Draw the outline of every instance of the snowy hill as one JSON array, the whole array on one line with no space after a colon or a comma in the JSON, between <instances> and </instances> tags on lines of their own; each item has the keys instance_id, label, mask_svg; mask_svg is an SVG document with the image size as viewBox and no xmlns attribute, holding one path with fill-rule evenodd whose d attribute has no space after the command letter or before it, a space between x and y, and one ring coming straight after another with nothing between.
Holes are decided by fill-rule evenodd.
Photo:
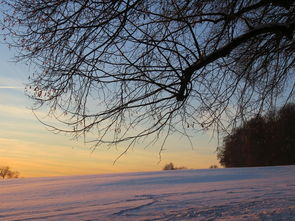
<instances>
[{"instance_id":1,"label":"snowy hill","mask_svg":"<svg viewBox=\"0 0 295 221\"><path fill-rule=\"evenodd\" d=\"M0 220L6 221L15 220L126 220L233 220L295 220L295 166L281 166L276 167L239 168L225 169L191 170L150 172L140 173L62 177L32 178L0 181Z\"/></svg>"}]
</instances>

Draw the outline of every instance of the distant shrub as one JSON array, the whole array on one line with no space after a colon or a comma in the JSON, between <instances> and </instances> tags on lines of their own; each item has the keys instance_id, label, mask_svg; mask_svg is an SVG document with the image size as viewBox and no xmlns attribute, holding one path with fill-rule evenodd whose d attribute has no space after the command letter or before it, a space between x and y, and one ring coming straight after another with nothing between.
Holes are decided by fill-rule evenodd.
<instances>
[{"instance_id":1,"label":"distant shrub","mask_svg":"<svg viewBox=\"0 0 295 221\"><path fill-rule=\"evenodd\" d=\"M188 169L185 167L175 167L173 163L171 162L167 164L163 167L163 170L177 170Z\"/></svg>"},{"instance_id":2,"label":"distant shrub","mask_svg":"<svg viewBox=\"0 0 295 221\"><path fill-rule=\"evenodd\" d=\"M0 166L0 176L2 179L6 179L17 178L19 177L19 172L17 171L13 171L9 168L11 167L6 166L2 166L1 168Z\"/></svg>"},{"instance_id":3,"label":"distant shrub","mask_svg":"<svg viewBox=\"0 0 295 221\"><path fill-rule=\"evenodd\" d=\"M219 167L216 165L212 165L208 168L211 169L215 169Z\"/></svg>"},{"instance_id":4,"label":"distant shrub","mask_svg":"<svg viewBox=\"0 0 295 221\"><path fill-rule=\"evenodd\" d=\"M163 170L175 170L175 168L173 164L174 163L170 163L166 164L163 168Z\"/></svg>"}]
</instances>

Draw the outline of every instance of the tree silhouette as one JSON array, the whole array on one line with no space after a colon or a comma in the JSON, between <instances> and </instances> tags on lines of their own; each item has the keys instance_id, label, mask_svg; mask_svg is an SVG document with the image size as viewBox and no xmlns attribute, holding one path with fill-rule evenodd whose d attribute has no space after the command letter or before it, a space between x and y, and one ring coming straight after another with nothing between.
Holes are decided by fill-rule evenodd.
<instances>
[{"instance_id":1,"label":"tree silhouette","mask_svg":"<svg viewBox=\"0 0 295 221\"><path fill-rule=\"evenodd\" d=\"M222 147L217 148L218 157L222 165L228 167L259 166L284 165L288 165L295 164L295 104L290 104L277 111L270 112L264 117L258 116L248 121L238 128L234 129L232 133L224 138Z\"/></svg>"},{"instance_id":2,"label":"tree silhouette","mask_svg":"<svg viewBox=\"0 0 295 221\"><path fill-rule=\"evenodd\" d=\"M167 164L163 167L163 170L175 170L174 164L171 162Z\"/></svg>"},{"instance_id":3,"label":"tree silhouette","mask_svg":"<svg viewBox=\"0 0 295 221\"><path fill-rule=\"evenodd\" d=\"M283 102L288 101L294 92L294 34L295 24L294 1L290 0L279 1L275 0L213 0L209 1L141 0L72 1L68 0L37 1L33 0L1 0L4 17L2 24L2 35L10 46L19 49L17 60L24 60L35 65L36 71L30 78L30 83L27 88L27 94L36 101L36 108L46 107L49 115L56 119L56 123L44 123L55 131L72 133L76 136L96 134L96 138L90 140L97 145L105 143L112 144L127 142L131 145L149 135L152 142L160 139L164 143L169 135L178 132L188 136L195 130L212 128L216 131L228 130L235 126L241 119L246 119L271 108L278 98Z\"/></svg>"},{"instance_id":4,"label":"tree silhouette","mask_svg":"<svg viewBox=\"0 0 295 221\"><path fill-rule=\"evenodd\" d=\"M15 171L13 171L9 168L11 167L6 166L2 166L1 168L0 166L0 176L2 179L6 179L17 178L19 177L19 172Z\"/></svg>"},{"instance_id":5,"label":"tree silhouette","mask_svg":"<svg viewBox=\"0 0 295 221\"><path fill-rule=\"evenodd\" d=\"M175 167L173 163L171 162L169 163L167 163L163 168L163 170L183 170L188 168L185 167Z\"/></svg>"}]
</instances>

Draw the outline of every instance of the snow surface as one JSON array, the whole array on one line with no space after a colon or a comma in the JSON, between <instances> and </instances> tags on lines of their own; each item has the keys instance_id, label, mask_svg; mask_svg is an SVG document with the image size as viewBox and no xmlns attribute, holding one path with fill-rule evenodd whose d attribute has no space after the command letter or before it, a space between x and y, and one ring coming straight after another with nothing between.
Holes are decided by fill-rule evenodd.
<instances>
[{"instance_id":1,"label":"snow surface","mask_svg":"<svg viewBox=\"0 0 295 221\"><path fill-rule=\"evenodd\" d=\"M119 174L64 177L31 178L0 181L0 220L8 221L13 220L147 220L268 220L285 220L290 221L295 220L295 166L280 166L278 167L236 168L226 169L188 170Z\"/></svg>"}]
</instances>

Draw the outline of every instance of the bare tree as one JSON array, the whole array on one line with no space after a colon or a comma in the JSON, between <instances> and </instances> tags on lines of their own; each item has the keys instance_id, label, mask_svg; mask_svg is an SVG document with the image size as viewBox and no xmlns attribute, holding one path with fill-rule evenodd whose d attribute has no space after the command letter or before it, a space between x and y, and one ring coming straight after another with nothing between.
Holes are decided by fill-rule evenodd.
<instances>
[{"instance_id":1,"label":"bare tree","mask_svg":"<svg viewBox=\"0 0 295 221\"><path fill-rule=\"evenodd\" d=\"M0 176L2 179L6 179L17 178L19 177L19 172L15 171L13 171L9 168L11 167L5 166L1 167L0 168Z\"/></svg>"},{"instance_id":2,"label":"bare tree","mask_svg":"<svg viewBox=\"0 0 295 221\"><path fill-rule=\"evenodd\" d=\"M105 143L112 144L128 142L129 147L148 136L150 142L159 141L165 143L167 137L173 133L181 133L188 136L195 130L210 128L217 132L230 129L240 121L267 110L278 103L294 100L294 47L295 11L294 0L197 0L193 1L163 0L106 0L102 1L84 0L2 0L4 18L2 22L3 36L9 45L18 49L17 60L25 60L35 65L36 71L30 78L30 83L27 88L27 94L36 101L36 108L46 107L50 116L56 119L56 123L48 125L57 132L68 132L78 136L92 134L97 136L92 141L97 145Z\"/></svg>"},{"instance_id":3,"label":"bare tree","mask_svg":"<svg viewBox=\"0 0 295 221\"><path fill-rule=\"evenodd\" d=\"M163 168L163 170L184 170L188 168L184 167L175 167L173 163L171 162L166 164L165 165Z\"/></svg>"}]
</instances>

